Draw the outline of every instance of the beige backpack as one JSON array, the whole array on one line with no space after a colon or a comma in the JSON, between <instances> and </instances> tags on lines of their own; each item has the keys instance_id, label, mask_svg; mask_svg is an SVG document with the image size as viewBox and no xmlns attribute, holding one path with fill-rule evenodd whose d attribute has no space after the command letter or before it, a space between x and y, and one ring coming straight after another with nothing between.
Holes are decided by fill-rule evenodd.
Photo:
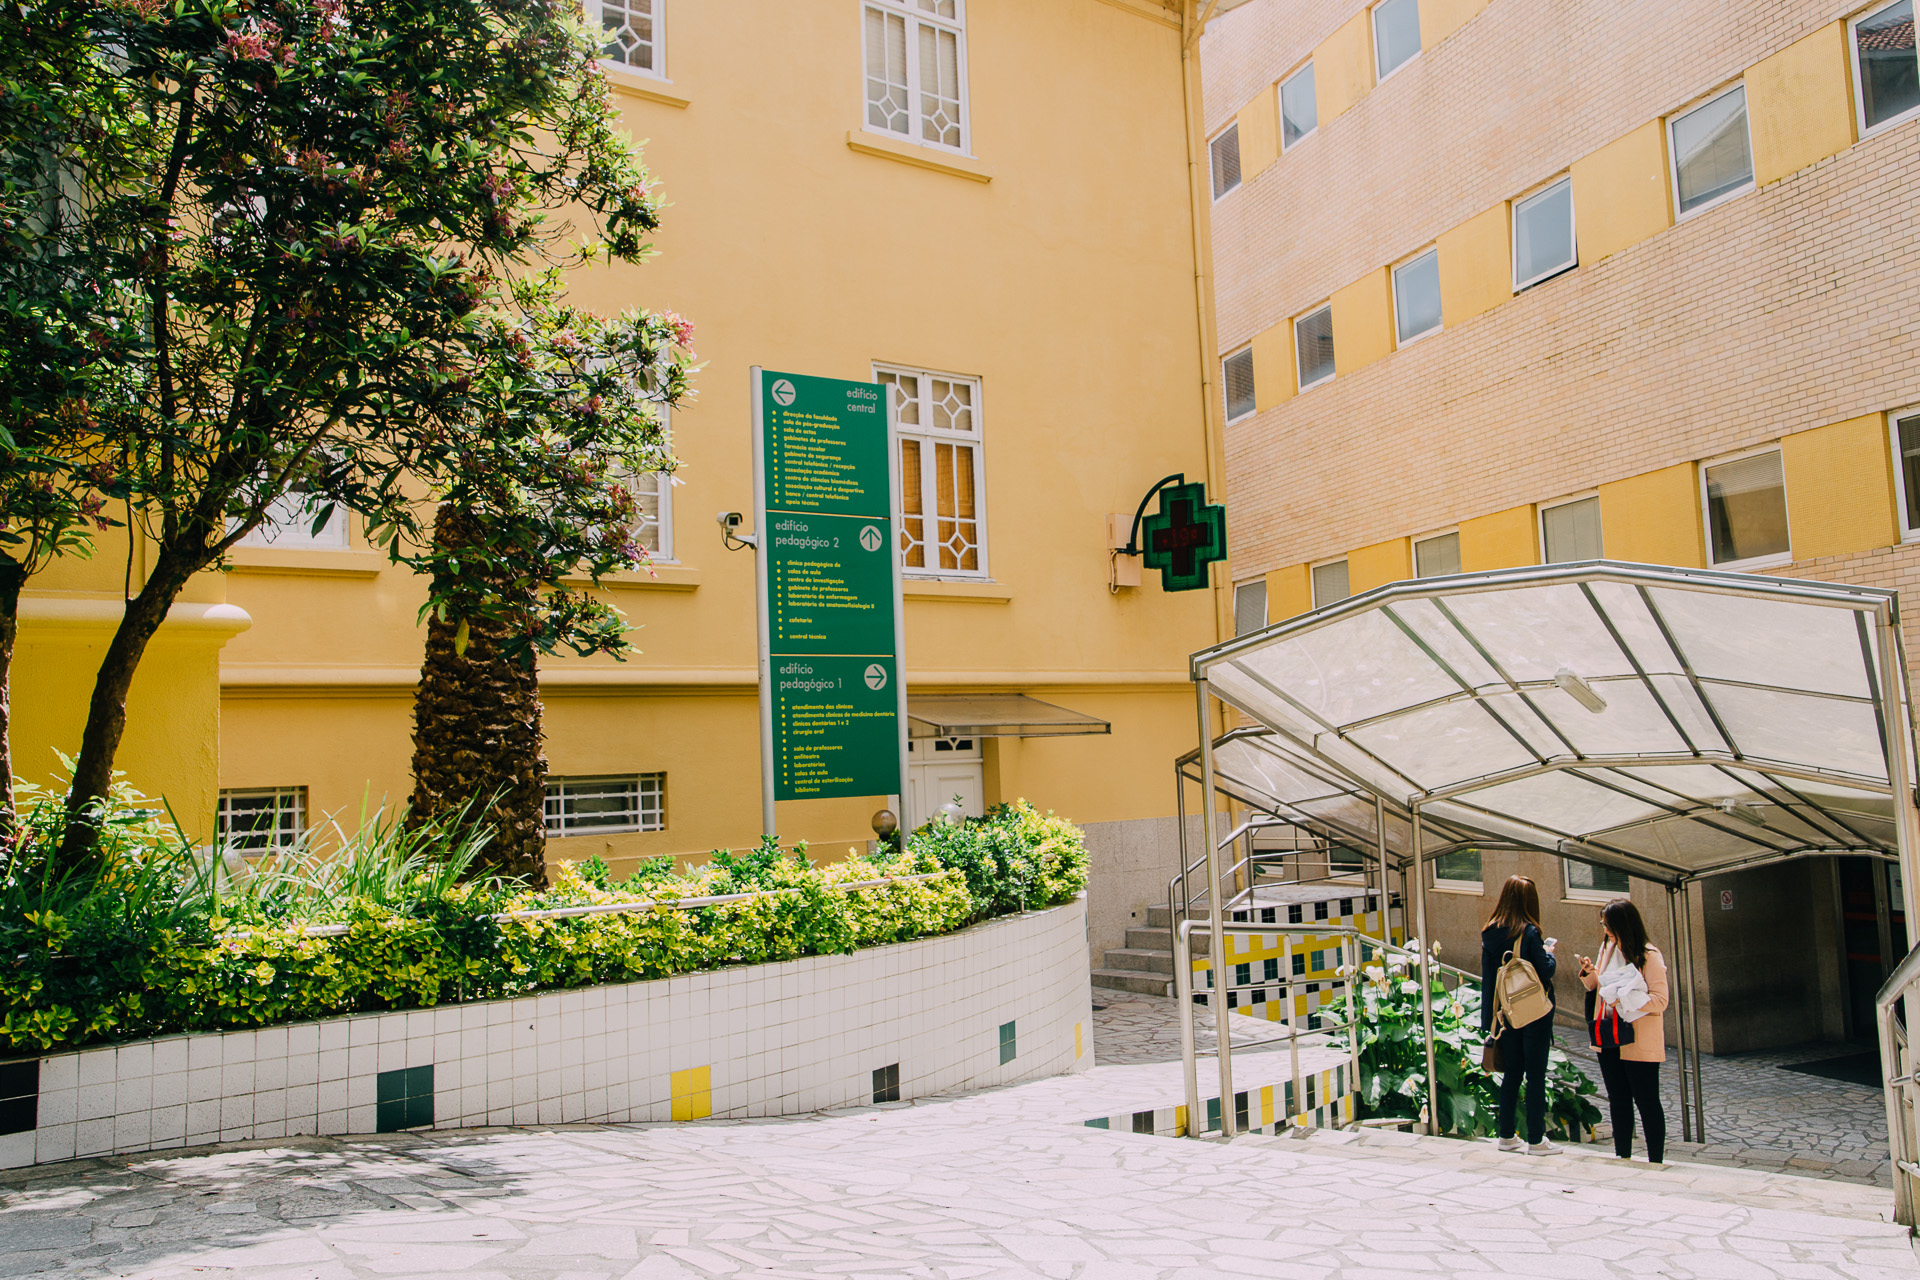
<instances>
[{"instance_id":1,"label":"beige backpack","mask_svg":"<svg viewBox=\"0 0 1920 1280\"><path fill-rule=\"evenodd\" d=\"M1523 1027L1551 1014L1553 1007L1551 999L1533 965L1510 950L1495 977L1495 1009L1508 1027Z\"/></svg>"}]
</instances>

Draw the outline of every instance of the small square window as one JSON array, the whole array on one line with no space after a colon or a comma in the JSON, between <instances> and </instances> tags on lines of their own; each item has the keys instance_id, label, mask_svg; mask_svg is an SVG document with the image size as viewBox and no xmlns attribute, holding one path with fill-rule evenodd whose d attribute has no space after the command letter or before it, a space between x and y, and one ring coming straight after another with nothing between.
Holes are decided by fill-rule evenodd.
<instances>
[{"instance_id":1,"label":"small square window","mask_svg":"<svg viewBox=\"0 0 1920 1280\"><path fill-rule=\"evenodd\" d=\"M1459 537L1457 531L1438 535L1414 543L1415 574L1418 579L1457 574L1461 572Z\"/></svg>"},{"instance_id":2,"label":"small square window","mask_svg":"<svg viewBox=\"0 0 1920 1280\"><path fill-rule=\"evenodd\" d=\"M1014 1061L1017 1055L1017 1045L1016 1022L1011 1021L999 1026L999 1063L1004 1065ZM1211 970L1208 977L1211 979Z\"/></svg>"},{"instance_id":3,"label":"small square window","mask_svg":"<svg viewBox=\"0 0 1920 1280\"><path fill-rule=\"evenodd\" d=\"M1222 376L1228 421L1232 422L1254 413L1257 407L1253 354L1250 347L1232 354L1222 362Z\"/></svg>"},{"instance_id":4,"label":"small square window","mask_svg":"<svg viewBox=\"0 0 1920 1280\"><path fill-rule=\"evenodd\" d=\"M222 848L253 855L295 848L306 828L305 815L307 793L305 787L221 789L217 817L217 837Z\"/></svg>"},{"instance_id":5,"label":"small square window","mask_svg":"<svg viewBox=\"0 0 1920 1280\"><path fill-rule=\"evenodd\" d=\"M1791 552L1781 456L1776 450L1702 467L1711 560L1714 567L1784 562Z\"/></svg>"},{"instance_id":6,"label":"small square window","mask_svg":"<svg viewBox=\"0 0 1920 1280\"><path fill-rule=\"evenodd\" d=\"M1482 855L1478 849L1464 849L1441 855L1433 859L1435 884L1478 891L1483 889Z\"/></svg>"},{"instance_id":7,"label":"small square window","mask_svg":"<svg viewBox=\"0 0 1920 1280\"><path fill-rule=\"evenodd\" d=\"M1236 122L1215 137L1210 144L1213 198L1217 200L1241 185L1241 163Z\"/></svg>"},{"instance_id":8,"label":"small square window","mask_svg":"<svg viewBox=\"0 0 1920 1280\"><path fill-rule=\"evenodd\" d=\"M622 832L664 830L665 773L598 777L549 777L546 786L544 810L546 835L551 837Z\"/></svg>"},{"instance_id":9,"label":"small square window","mask_svg":"<svg viewBox=\"0 0 1920 1280\"><path fill-rule=\"evenodd\" d=\"M1438 330L1443 326L1437 249L1428 251L1394 269L1392 276L1398 342L1403 345Z\"/></svg>"},{"instance_id":10,"label":"small square window","mask_svg":"<svg viewBox=\"0 0 1920 1280\"><path fill-rule=\"evenodd\" d=\"M1299 387L1303 391L1335 377L1334 340L1331 304L1327 304L1294 321Z\"/></svg>"},{"instance_id":11,"label":"small square window","mask_svg":"<svg viewBox=\"0 0 1920 1280\"><path fill-rule=\"evenodd\" d=\"M1295 977L1305 976L1307 970L1307 957L1305 952L1295 951L1291 957L1291 975Z\"/></svg>"},{"instance_id":12,"label":"small square window","mask_svg":"<svg viewBox=\"0 0 1920 1280\"><path fill-rule=\"evenodd\" d=\"M900 1101L899 1064L895 1063L872 1071L872 1099L875 1104Z\"/></svg>"},{"instance_id":13,"label":"small square window","mask_svg":"<svg viewBox=\"0 0 1920 1280\"><path fill-rule=\"evenodd\" d=\"M376 1132L386 1133L421 1127L431 1127L434 1122L434 1067L430 1065L376 1073Z\"/></svg>"},{"instance_id":14,"label":"small square window","mask_svg":"<svg viewBox=\"0 0 1920 1280\"><path fill-rule=\"evenodd\" d=\"M1377 77L1382 81L1421 52L1418 0L1384 0L1373 9Z\"/></svg>"},{"instance_id":15,"label":"small square window","mask_svg":"<svg viewBox=\"0 0 1920 1280\"><path fill-rule=\"evenodd\" d=\"M1314 65L1310 62L1281 84L1279 93L1283 151L1314 133L1317 128L1317 106Z\"/></svg>"},{"instance_id":16,"label":"small square window","mask_svg":"<svg viewBox=\"0 0 1920 1280\"><path fill-rule=\"evenodd\" d=\"M1894 416L1892 439L1896 465L1895 472L1899 492L1903 541L1920 540L1920 413Z\"/></svg>"},{"instance_id":17,"label":"small square window","mask_svg":"<svg viewBox=\"0 0 1920 1280\"><path fill-rule=\"evenodd\" d=\"M1626 872L1566 858L1563 862L1565 887L1569 898L1610 899L1626 895L1630 888L1630 878Z\"/></svg>"},{"instance_id":18,"label":"small square window","mask_svg":"<svg viewBox=\"0 0 1920 1280\"><path fill-rule=\"evenodd\" d=\"M1573 196L1570 180L1563 178L1540 192L1515 203L1513 215L1514 249L1514 289L1519 291L1576 266Z\"/></svg>"},{"instance_id":19,"label":"small square window","mask_svg":"<svg viewBox=\"0 0 1920 1280\"><path fill-rule=\"evenodd\" d=\"M1270 982L1277 982L1280 977L1279 962L1278 958L1268 958L1263 963L1263 981Z\"/></svg>"},{"instance_id":20,"label":"small square window","mask_svg":"<svg viewBox=\"0 0 1920 1280\"><path fill-rule=\"evenodd\" d=\"M1920 106L1920 62L1917 58L1912 0L1899 0L1856 21L1853 26L1856 95L1860 106L1863 133L1902 118Z\"/></svg>"},{"instance_id":21,"label":"small square window","mask_svg":"<svg viewBox=\"0 0 1920 1280\"><path fill-rule=\"evenodd\" d=\"M1599 497L1587 497L1541 509L1541 532L1545 564L1564 563L1598 559L1604 557Z\"/></svg>"},{"instance_id":22,"label":"small square window","mask_svg":"<svg viewBox=\"0 0 1920 1280\"><path fill-rule=\"evenodd\" d=\"M1744 86L1738 86L1670 120L1677 210L1683 217L1727 197L1753 186L1754 177Z\"/></svg>"},{"instance_id":23,"label":"small square window","mask_svg":"<svg viewBox=\"0 0 1920 1280\"><path fill-rule=\"evenodd\" d=\"M1344 600L1350 597L1348 563L1343 559L1313 567L1311 572L1313 603L1318 607Z\"/></svg>"},{"instance_id":24,"label":"small square window","mask_svg":"<svg viewBox=\"0 0 1920 1280\"><path fill-rule=\"evenodd\" d=\"M1244 635L1261 629L1267 625L1268 619L1267 585L1264 577L1237 584L1235 588L1235 635Z\"/></svg>"}]
</instances>

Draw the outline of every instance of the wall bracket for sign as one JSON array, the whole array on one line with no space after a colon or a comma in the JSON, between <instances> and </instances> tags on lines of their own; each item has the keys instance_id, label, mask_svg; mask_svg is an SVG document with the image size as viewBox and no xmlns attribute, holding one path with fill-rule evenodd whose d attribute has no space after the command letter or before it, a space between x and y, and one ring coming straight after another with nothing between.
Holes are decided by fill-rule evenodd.
<instances>
[{"instance_id":1,"label":"wall bracket for sign","mask_svg":"<svg viewBox=\"0 0 1920 1280\"><path fill-rule=\"evenodd\" d=\"M1183 473L1175 473L1154 483L1137 507L1127 545L1119 554L1141 556L1145 567L1160 570L1163 591L1205 589L1209 584L1208 564L1228 557L1224 506L1206 503L1204 483L1187 483ZM1145 510L1157 493L1160 498L1159 511L1149 516Z\"/></svg>"}]
</instances>

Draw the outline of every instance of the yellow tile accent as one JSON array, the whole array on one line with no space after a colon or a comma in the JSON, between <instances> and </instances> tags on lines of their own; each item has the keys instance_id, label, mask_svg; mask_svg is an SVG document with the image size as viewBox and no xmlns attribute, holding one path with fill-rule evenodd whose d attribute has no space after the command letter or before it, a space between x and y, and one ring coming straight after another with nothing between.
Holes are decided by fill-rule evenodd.
<instances>
[{"instance_id":1,"label":"yellow tile accent","mask_svg":"<svg viewBox=\"0 0 1920 1280\"><path fill-rule=\"evenodd\" d=\"M1315 49L1313 54L1318 124L1323 127L1363 97L1373 87L1373 66L1371 53L1370 10L1364 7Z\"/></svg>"},{"instance_id":2,"label":"yellow tile accent","mask_svg":"<svg viewBox=\"0 0 1920 1280\"><path fill-rule=\"evenodd\" d=\"M1393 350L1391 289L1388 269L1383 267L1332 294L1332 314L1336 375L1345 376L1381 359Z\"/></svg>"},{"instance_id":3,"label":"yellow tile accent","mask_svg":"<svg viewBox=\"0 0 1920 1280\"><path fill-rule=\"evenodd\" d=\"M1175 1132L1176 1136L1186 1136L1188 1113L1185 1104L1180 1104L1175 1107L1176 1115Z\"/></svg>"},{"instance_id":4,"label":"yellow tile accent","mask_svg":"<svg viewBox=\"0 0 1920 1280\"><path fill-rule=\"evenodd\" d=\"M1263 1086L1260 1090L1260 1127L1272 1124L1274 1117L1274 1104L1273 1100L1274 1090L1272 1086Z\"/></svg>"},{"instance_id":5,"label":"yellow tile accent","mask_svg":"<svg viewBox=\"0 0 1920 1280\"><path fill-rule=\"evenodd\" d=\"M1578 257L1582 265L1599 261L1667 228L1672 222L1667 171L1664 124L1655 119L1570 165L1577 224Z\"/></svg>"},{"instance_id":6,"label":"yellow tile accent","mask_svg":"<svg viewBox=\"0 0 1920 1280\"><path fill-rule=\"evenodd\" d=\"M1833 154L1854 142L1855 116L1844 22L1834 22L1750 67L1745 76L1756 182L1762 186Z\"/></svg>"},{"instance_id":7,"label":"yellow tile accent","mask_svg":"<svg viewBox=\"0 0 1920 1280\"><path fill-rule=\"evenodd\" d=\"M1464 25L1488 4L1490 0L1418 0L1418 4L1423 51L1432 49Z\"/></svg>"},{"instance_id":8,"label":"yellow tile accent","mask_svg":"<svg viewBox=\"0 0 1920 1280\"><path fill-rule=\"evenodd\" d=\"M1535 508L1530 504L1463 521L1459 524L1459 543L1462 571L1476 571L1536 564L1539 560L1537 545Z\"/></svg>"},{"instance_id":9,"label":"yellow tile accent","mask_svg":"<svg viewBox=\"0 0 1920 1280\"><path fill-rule=\"evenodd\" d=\"M1356 595L1373 588L1412 577L1411 538L1396 538L1350 552L1348 558L1350 591Z\"/></svg>"},{"instance_id":10,"label":"yellow tile accent","mask_svg":"<svg viewBox=\"0 0 1920 1280\"><path fill-rule=\"evenodd\" d=\"M1256 409L1263 411L1281 403L1294 394L1297 373L1292 351L1290 322L1283 321L1255 335L1251 342L1256 388Z\"/></svg>"},{"instance_id":11,"label":"yellow tile accent","mask_svg":"<svg viewBox=\"0 0 1920 1280\"><path fill-rule=\"evenodd\" d=\"M1793 556L1798 560L1825 557L1892 545L1898 541L1890 445L1883 415L1874 414L1785 436L1781 441Z\"/></svg>"},{"instance_id":12,"label":"yellow tile accent","mask_svg":"<svg viewBox=\"0 0 1920 1280\"><path fill-rule=\"evenodd\" d=\"M1448 326L1458 325L1512 298L1509 203L1503 202L1440 235L1437 243L1444 323Z\"/></svg>"},{"instance_id":13,"label":"yellow tile accent","mask_svg":"<svg viewBox=\"0 0 1920 1280\"><path fill-rule=\"evenodd\" d=\"M1074 1026L1074 1036L1075 1056L1076 1060L1083 1056L1083 1024L1077 1021Z\"/></svg>"},{"instance_id":14,"label":"yellow tile accent","mask_svg":"<svg viewBox=\"0 0 1920 1280\"><path fill-rule=\"evenodd\" d=\"M1269 85L1241 109L1237 116L1242 175L1245 179L1252 179L1280 155L1278 126L1277 98L1274 86Z\"/></svg>"},{"instance_id":15,"label":"yellow tile accent","mask_svg":"<svg viewBox=\"0 0 1920 1280\"><path fill-rule=\"evenodd\" d=\"M1270 622L1278 622L1312 610L1311 578L1309 566L1304 563L1269 572L1266 576L1268 595L1268 617Z\"/></svg>"},{"instance_id":16,"label":"yellow tile accent","mask_svg":"<svg viewBox=\"0 0 1920 1280\"><path fill-rule=\"evenodd\" d=\"M711 1116L711 1068L707 1065L670 1073L671 1103L671 1119L677 1122L695 1120Z\"/></svg>"},{"instance_id":17,"label":"yellow tile accent","mask_svg":"<svg viewBox=\"0 0 1920 1280\"><path fill-rule=\"evenodd\" d=\"M1691 461L1599 486L1603 543L1609 559L1704 568L1705 561L1696 466Z\"/></svg>"}]
</instances>

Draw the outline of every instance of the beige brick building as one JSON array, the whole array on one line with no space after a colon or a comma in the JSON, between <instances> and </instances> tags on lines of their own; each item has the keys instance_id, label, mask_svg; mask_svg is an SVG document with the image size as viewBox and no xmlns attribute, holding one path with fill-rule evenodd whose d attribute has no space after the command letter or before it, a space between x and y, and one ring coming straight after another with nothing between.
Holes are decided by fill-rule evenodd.
<instances>
[{"instance_id":1,"label":"beige brick building","mask_svg":"<svg viewBox=\"0 0 1920 1280\"><path fill-rule=\"evenodd\" d=\"M1202 41L1206 127L1213 166L1212 238L1238 612L1243 629L1408 576L1597 557L1747 570L1902 588L1920 578L1920 291L1920 85L1910 0L1854 6L1834 0L1574 0L1562 6L1503 0L1247 0L1213 21ZM1711 993L1705 1048L1723 1051L1866 1033L1859 1001L1906 944L1898 897L1879 867L1828 858L1715 879L1698 907ZM1536 855L1491 855L1443 869L1445 932L1460 950L1484 913L1483 889L1519 869L1555 886L1548 929L1585 947L1614 875ZM1906 618L1909 663L1920 653L1919 608Z\"/></svg>"}]
</instances>

